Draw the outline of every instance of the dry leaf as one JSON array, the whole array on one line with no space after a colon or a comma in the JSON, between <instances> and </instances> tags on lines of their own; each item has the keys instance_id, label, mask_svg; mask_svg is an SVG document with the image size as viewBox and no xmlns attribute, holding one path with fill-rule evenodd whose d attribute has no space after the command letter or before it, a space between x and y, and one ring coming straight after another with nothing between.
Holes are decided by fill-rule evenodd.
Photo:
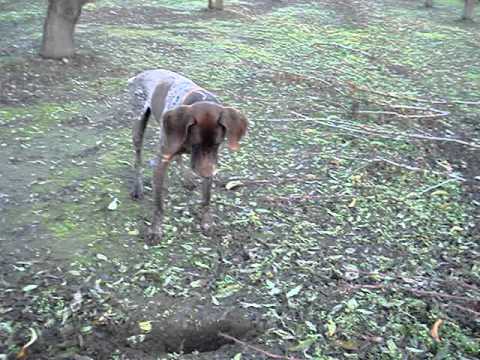
<instances>
[{"instance_id":1,"label":"dry leaf","mask_svg":"<svg viewBox=\"0 0 480 360\"><path fill-rule=\"evenodd\" d=\"M352 208L356 206L357 199L355 198L353 198L351 202L348 206L350 208Z\"/></svg>"},{"instance_id":2,"label":"dry leaf","mask_svg":"<svg viewBox=\"0 0 480 360\"><path fill-rule=\"evenodd\" d=\"M99 253L96 255L97 259L105 261L108 261L108 258L104 255L100 253Z\"/></svg>"},{"instance_id":3,"label":"dry leaf","mask_svg":"<svg viewBox=\"0 0 480 360\"><path fill-rule=\"evenodd\" d=\"M143 321L138 323L139 327L143 332L148 333L152 330L152 326L151 321Z\"/></svg>"},{"instance_id":4,"label":"dry leaf","mask_svg":"<svg viewBox=\"0 0 480 360\"><path fill-rule=\"evenodd\" d=\"M35 343L38 338L38 336L36 332L33 328L30 328L31 336L30 340L24 345L17 355L16 358L22 360L22 359L26 359L27 355L27 348L31 346L34 342Z\"/></svg>"},{"instance_id":5,"label":"dry leaf","mask_svg":"<svg viewBox=\"0 0 480 360\"><path fill-rule=\"evenodd\" d=\"M110 204L108 205L108 209L112 211L116 210L118 207L118 205L119 203L117 198L114 198Z\"/></svg>"},{"instance_id":6,"label":"dry leaf","mask_svg":"<svg viewBox=\"0 0 480 360\"><path fill-rule=\"evenodd\" d=\"M447 191L443 190L438 190L431 193L432 196L446 196L450 194Z\"/></svg>"},{"instance_id":7,"label":"dry leaf","mask_svg":"<svg viewBox=\"0 0 480 360\"><path fill-rule=\"evenodd\" d=\"M235 188L243 185L243 183L242 182L237 180L238 181L231 181L226 184L225 187L227 190L231 190Z\"/></svg>"},{"instance_id":8,"label":"dry leaf","mask_svg":"<svg viewBox=\"0 0 480 360\"><path fill-rule=\"evenodd\" d=\"M336 326L335 322L332 321L334 320L329 319L327 323L327 330L326 334L328 337L332 337L336 332L337 327Z\"/></svg>"},{"instance_id":9,"label":"dry leaf","mask_svg":"<svg viewBox=\"0 0 480 360\"><path fill-rule=\"evenodd\" d=\"M286 295L287 298L290 298L295 296L299 294L303 287L303 285L298 285L298 286L290 290Z\"/></svg>"},{"instance_id":10,"label":"dry leaf","mask_svg":"<svg viewBox=\"0 0 480 360\"><path fill-rule=\"evenodd\" d=\"M441 340L439 336L439 329L442 324L443 324L444 320L440 319L438 319L434 324L431 329L430 333L432 337L435 341L440 342Z\"/></svg>"},{"instance_id":11,"label":"dry leaf","mask_svg":"<svg viewBox=\"0 0 480 360\"><path fill-rule=\"evenodd\" d=\"M29 292L37 288L40 285L31 284L29 285L27 285L21 289L25 292Z\"/></svg>"},{"instance_id":12,"label":"dry leaf","mask_svg":"<svg viewBox=\"0 0 480 360\"><path fill-rule=\"evenodd\" d=\"M355 351L359 349L360 345L357 341L353 340L336 340L335 342L337 346L338 346L346 350L353 351Z\"/></svg>"},{"instance_id":13,"label":"dry leaf","mask_svg":"<svg viewBox=\"0 0 480 360\"><path fill-rule=\"evenodd\" d=\"M303 341L302 341L297 345L289 348L288 350L293 352L302 351L308 350L311 346L313 344L314 344L317 339L316 337L311 337L307 339Z\"/></svg>"}]
</instances>

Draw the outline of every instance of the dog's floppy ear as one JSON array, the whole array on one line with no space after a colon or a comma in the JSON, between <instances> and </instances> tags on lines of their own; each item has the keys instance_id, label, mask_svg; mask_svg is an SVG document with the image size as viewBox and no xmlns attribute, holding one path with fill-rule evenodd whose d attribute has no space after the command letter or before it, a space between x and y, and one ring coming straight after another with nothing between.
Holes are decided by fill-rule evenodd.
<instances>
[{"instance_id":1,"label":"dog's floppy ear","mask_svg":"<svg viewBox=\"0 0 480 360\"><path fill-rule=\"evenodd\" d=\"M247 119L241 112L234 108L228 107L223 109L219 122L221 125L225 127L228 146L231 150L238 150L239 146L239 142L241 138L245 135L247 129L248 123Z\"/></svg>"},{"instance_id":2,"label":"dog's floppy ear","mask_svg":"<svg viewBox=\"0 0 480 360\"><path fill-rule=\"evenodd\" d=\"M165 154L172 156L179 151L186 140L189 127L194 124L195 120L191 112L191 106L180 106L165 113L163 117L163 128L165 136L165 140L163 150Z\"/></svg>"}]
</instances>

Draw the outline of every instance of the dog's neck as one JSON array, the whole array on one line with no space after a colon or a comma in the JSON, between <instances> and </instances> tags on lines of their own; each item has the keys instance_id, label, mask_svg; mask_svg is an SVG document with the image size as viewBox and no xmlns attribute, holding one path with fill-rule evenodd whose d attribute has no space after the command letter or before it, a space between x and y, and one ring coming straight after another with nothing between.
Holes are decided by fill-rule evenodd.
<instances>
[{"instance_id":1,"label":"dog's neck","mask_svg":"<svg viewBox=\"0 0 480 360\"><path fill-rule=\"evenodd\" d=\"M187 93L183 101L182 105L192 105L198 102L209 102L217 104L221 104L219 100L211 93L203 89L199 88L194 90Z\"/></svg>"}]
</instances>

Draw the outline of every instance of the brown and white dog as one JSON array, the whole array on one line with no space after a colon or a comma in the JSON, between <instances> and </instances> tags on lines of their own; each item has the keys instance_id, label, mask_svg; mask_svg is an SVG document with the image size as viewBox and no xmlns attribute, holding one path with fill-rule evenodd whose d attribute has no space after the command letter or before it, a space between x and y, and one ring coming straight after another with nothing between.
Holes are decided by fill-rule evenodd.
<instances>
[{"instance_id":1,"label":"brown and white dog","mask_svg":"<svg viewBox=\"0 0 480 360\"><path fill-rule=\"evenodd\" d=\"M167 70L147 70L129 80L129 88L133 103L133 109L137 118L133 128L133 142L135 150L135 168L136 176L133 190L131 194L134 199L143 199L142 159L143 135L149 119L152 115L160 126L160 149L154 172L153 182L155 207L152 225L145 241L150 244L157 244L162 238L163 206L163 191L164 181L169 163L175 158L183 168L182 155L186 153L191 154L191 169L203 178L202 189L202 213L201 228L206 231L212 224L212 217L209 206L211 197L212 177L215 175L219 148L226 138L229 148L236 151L239 147L239 140L245 135L248 123L244 115L234 108L223 106L214 95L183 76ZM187 185L192 186L193 182L187 169L182 168Z\"/></svg>"}]
</instances>

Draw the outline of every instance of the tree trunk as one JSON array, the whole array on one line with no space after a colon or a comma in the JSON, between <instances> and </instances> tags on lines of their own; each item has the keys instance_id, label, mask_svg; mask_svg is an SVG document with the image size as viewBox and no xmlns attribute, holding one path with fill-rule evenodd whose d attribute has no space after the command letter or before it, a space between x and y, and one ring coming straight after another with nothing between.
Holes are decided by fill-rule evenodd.
<instances>
[{"instance_id":1,"label":"tree trunk","mask_svg":"<svg viewBox=\"0 0 480 360\"><path fill-rule=\"evenodd\" d=\"M474 11L475 5L475 1L477 0L465 0L464 3L464 10L462 18L464 20L473 20Z\"/></svg>"},{"instance_id":2,"label":"tree trunk","mask_svg":"<svg viewBox=\"0 0 480 360\"><path fill-rule=\"evenodd\" d=\"M433 6L433 0L425 0L425 7L430 8L434 7Z\"/></svg>"},{"instance_id":3,"label":"tree trunk","mask_svg":"<svg viewBox=\"0 0 480 360\"><path fill-rule=\"evenodd\" d=\"M80 17L82 6L89 2L94 2L90 0L49 0L47 16L44 25L42 45L40 52L41 57L58 59L74 55L74 32L75 26Z\"/></svg>"},{"instance_id":4,"label":"tree trunk","mask_svg":"<svg viewBox=\"0 0 480 360\"><path fill-rule=\"evenodd\" d=\"M211 9L219 10L223 10L224 9L223 0L209 0L208 8Z\"/></svg>"}]
</instances>

